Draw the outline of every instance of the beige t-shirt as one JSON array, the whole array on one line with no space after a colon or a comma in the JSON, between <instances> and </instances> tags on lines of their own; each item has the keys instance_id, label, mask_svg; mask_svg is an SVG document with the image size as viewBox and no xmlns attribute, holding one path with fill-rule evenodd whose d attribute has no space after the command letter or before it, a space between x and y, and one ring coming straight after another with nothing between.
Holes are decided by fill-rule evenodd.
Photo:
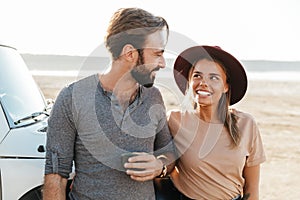
<instances>
[{"instance_id":1,"label":"beige t-shirt","mask_svg":"<svg viewBox=\"0 0 300 200\"><path fill-rule=\"evenodd\" d=\"M231 199L242 193L244 184L244 179L242 176L243 170L245 166L255 166L265 161L265 156L261 137L256 123L252 117L248 114L234 110L234 114L238 116L238 127L241 132L241 141L238 147L231 147L232 140L226 128L221 124L214 124L205 122L192 113L186 112L181 119L181 126L177 134L174 135L174 141L180 157L177 167L178 170L172 173L171 177L177 189L185 195L193 199L207 199L211 200L218 199Z\"/></svg>"}]
</instances>

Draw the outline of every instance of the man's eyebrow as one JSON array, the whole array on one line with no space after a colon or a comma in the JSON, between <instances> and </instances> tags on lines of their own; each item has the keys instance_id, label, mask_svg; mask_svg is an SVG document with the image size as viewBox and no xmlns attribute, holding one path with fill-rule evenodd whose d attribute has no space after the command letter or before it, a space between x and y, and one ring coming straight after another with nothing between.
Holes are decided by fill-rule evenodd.
<instances>
[{"instance_id":1,"label":"man's eyebrow","mask_svg":"<svg viewBox=\"0 0 300 200\"><path fill-rule=\"evenodd\" d=\"M148 49L155 53L164 53L165 51L165 49L163 48L147 47L143 48L144 49Z\"/></svg>"},{"instance_id":2,"label":"man's eyebrow","mask_svg":"<svg viewBox=\"0 0 300 200\"><path fill-rule=\"evenodd\" d=\"M158 49L153 48L154 52L158 52L163 53L165 52L165 49L161 49L157 48Z\"/></svg>"}]
</instances>

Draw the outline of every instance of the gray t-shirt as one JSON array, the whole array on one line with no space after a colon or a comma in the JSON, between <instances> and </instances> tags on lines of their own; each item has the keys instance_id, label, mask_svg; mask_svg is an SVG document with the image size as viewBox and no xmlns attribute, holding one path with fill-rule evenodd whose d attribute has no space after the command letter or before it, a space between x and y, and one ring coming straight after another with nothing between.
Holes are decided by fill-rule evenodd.
<instances>
[{"instance_id":1,"label":"gray t-shirt","mask_svg":"<svg viewBox=\"0 0 300 200\"><path fill-rule=\"evenodd\" d=\"M122 109L114 95L103 90L96 74L73 83L62 90L57 98L48 121L46 162L45 169L45 174L57 173L67 179L72 170L73 160L75 165L75 178L70 195L71 199L78 199L82 200L87 199L107 200L112 199L132 200L155 199L153 181L140 182L132 180L125 172L121 164L121 154L128 152L145 152L152 153L156 156L168 152L173 151L173 142L166 121L166 116L165 109L161 95L158 89L154 87L148 88L140 86L138 94L134 101L130 104L126 110Z\"/></svg>"}]
</instances>

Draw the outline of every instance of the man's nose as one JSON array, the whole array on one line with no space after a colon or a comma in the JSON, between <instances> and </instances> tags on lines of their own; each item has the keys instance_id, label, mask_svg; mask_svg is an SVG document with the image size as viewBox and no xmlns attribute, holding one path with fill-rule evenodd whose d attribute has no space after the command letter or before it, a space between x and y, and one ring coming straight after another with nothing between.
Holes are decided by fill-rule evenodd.
<instances>
[{"instance_id":1,"label":"man's nose","mask_svg":"<svg viewBox=\"0 0 300 200\"><path fill-rule=\"evenodd\" d=\"M164 57L162 57L159 62L159 67L161 68L165 68L166 66L166 62Z\"/></svg>"}]
</instances>

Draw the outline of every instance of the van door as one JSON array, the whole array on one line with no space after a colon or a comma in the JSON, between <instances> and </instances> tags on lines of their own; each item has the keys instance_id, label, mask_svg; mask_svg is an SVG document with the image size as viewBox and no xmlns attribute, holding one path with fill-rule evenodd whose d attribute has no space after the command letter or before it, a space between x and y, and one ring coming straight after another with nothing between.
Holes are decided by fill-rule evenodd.
<instances>
[{"instance_id":1,"label":"van door","mask_svg":"<svg viewBox=\"0 0 300 200\"><path fill-rule=\"evenodd\" d=\"M6 136L10 129L8 125L8 123L5 115L3 110L1 102L0 103L0 144L5 137Z\"/></svg>"}]
</instances>

